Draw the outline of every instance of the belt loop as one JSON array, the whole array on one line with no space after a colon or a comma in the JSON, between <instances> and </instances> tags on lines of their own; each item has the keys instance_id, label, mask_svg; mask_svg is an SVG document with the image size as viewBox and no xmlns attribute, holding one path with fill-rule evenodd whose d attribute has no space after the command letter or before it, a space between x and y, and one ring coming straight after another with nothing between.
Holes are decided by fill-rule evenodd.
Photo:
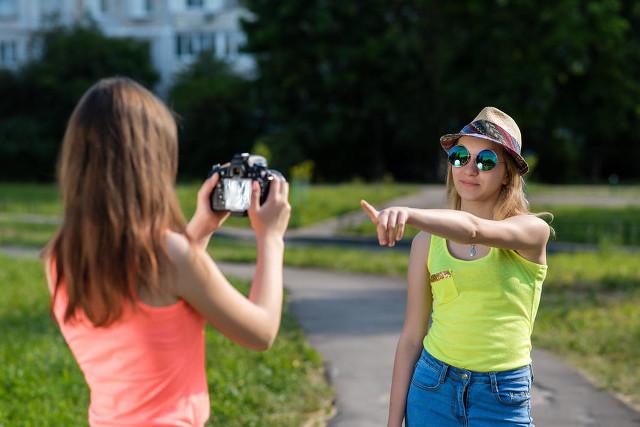
<instances>
[{"instance_id":1,"label":"belt loop","mask_svg":"<svg viewBox=\"0 0 640 427\"><path fill-rule=\"evenodd\" d=\"M442 367L439 380L439 384L440 382L441 384L445 382L446 377L449 367L449 365L443 362L440 363L442 363Z\"/></svg>"},{"instance_id":2,"label":"belt loop","mask_svg":"<svg viewBox=\"0 0 640 427\"><path fill-rule=\"evenodd\" d=\"M495 372L490 372L489 374L491 382L492 390L494 393L498 393L498 388L496 374Z\"/></svg>"}]
</instances>

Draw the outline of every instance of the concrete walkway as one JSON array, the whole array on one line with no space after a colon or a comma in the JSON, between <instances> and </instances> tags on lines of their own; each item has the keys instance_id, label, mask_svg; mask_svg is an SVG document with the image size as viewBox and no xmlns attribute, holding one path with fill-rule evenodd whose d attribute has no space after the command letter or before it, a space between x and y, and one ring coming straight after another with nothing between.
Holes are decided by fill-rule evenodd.
<instances>
[{"instance_id":1,"label":"concrete walkway","mask_svg":"<svg viewBox=\"0 0 640 427\"><path fill-rule=\"evenodd\" d=\"M301 324L309 341L322 355L326 362L328 375L337 393L336 400L337 414L329 423L329 427L369 427L386 425L389 391L396 343L403 323L406 295L404 278L343 273L293 268L285 268L285 285L289 291L291 309ZM575 370L550 353L535 349L533 353L535 380L532 400L534 419L538 427L615 427L640 426L640 414L626 406L607 393L596 389ZM317 242L323 239L343 244L364 244L366 239L342 239L336 236L341 227L367 220L363 213L355 212L317 225L287 232L287 243L308 240ZM442 185L424 187L417 193L386 204L428 208L445 207L445 196ZM253 274L253 266L239 264L219 263L224 273L250 279ZM218 234L238 238L253 239L252 230L222 228ZM37 257L38 250L4 247L0 247L1 251L17 256Z\"/></svg>"},{"instance_id":2,"label":"concrete walkway","mask_svg":"<svg viewBox=\"0 0 640 427\"><path fill-rule=\"evenodd\" d=\"M309 341L324 356L330 380L336 389L337 414L329 423L330 427L370 427L386 425L390 384L396 343L403 323L406 297L406 286L403 278L331 272L296 268L285 268L285 284L290 293L291 310L301 324ZM623 427L640 426L640 415L607 393L594 388L577 371L546 351L533 350L535 383L532 400L534 421L538 427ZM248 278L253 276L253 266L225 263L219 263L225 274Z\"/></svg>"},{"instance_id":3,"label":"concrete walkway","mask_svg":"<svg viewBox=\"0 0 640 427\"><path fill-rule=\"evenodd\" d=\"M293 268L285 268L285 283L290 295L289 301L292 312L300 322L309 341L324 357L329 378L336 390L337 415L329 422L329 427L372 427L385 425L395 348L403 322L406 298L406 287L404 278ZM575 370L553 355L543 350L533 350L535 381L532 400L534 419L538 427L623 427L640 426L640 415L607 393L596 389ZM254 272L254 265L227 263L217 263L225 274L250 279ZM0 246L0 251L11 255L34 258L38 256L39 250Z\"/></svg>"}]
</instances>

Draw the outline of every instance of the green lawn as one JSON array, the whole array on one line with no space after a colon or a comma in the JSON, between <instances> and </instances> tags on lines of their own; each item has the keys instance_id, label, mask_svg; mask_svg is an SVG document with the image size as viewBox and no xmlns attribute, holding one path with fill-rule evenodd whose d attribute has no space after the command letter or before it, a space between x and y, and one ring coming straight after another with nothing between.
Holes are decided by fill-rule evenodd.
<instances>
[{"instance_id":1,"label":"green lawn","mask_svg":"<svg viewBox=\"0 0 640 427\"><path fill-rule=\"evenodd\" d=\"M633 197L640 198L640 185L619 185L615 186L611 185L553 185L533 183L528 182L527 185L527 191L529 195L536 196L548 195L559 196L571 195L590 196L595 198L612 196L617 197Z\"/></svg>"},{"instance_id":2,"label":"green lawn","mask_svg":"<svg viewBox=\"0 0 640 427\"><path fill-rule=\"evenodd\" d=\"M640 245L640 207L601 207L569 206L545 206L532 206L532 212L551 212L555 215L552 224L556 233L556 241L578 243L598 244L604 242L635 246ZM376 237L376 227L368 221L360 224L347 226L341 230L343 234ZM411 238L417 234L417 230L407 226L404 238Z\"/></svg>"},{"instance_id":3,"label":"green lawn","mask_svg":"<svg viewBox=\"0 0 640 427\"><path fill-rule=\"evenodd\" d=\"M625 396L640 408L640 371L636 368L640 357L640 272L638 255L620 252L603 246L600 253L568 254L555 254L548 256L549 272L543 288L543 293L533 338L534 344L564 356L600 386ZM290 266L311 267L353 272L395 275L405 275L408 258L406 253L396 248L371 251L333 247L303 247L288 245L284 261ZM212 243L210 249L215 259L242 262L254 262L256 252L250 245L219 241Z\"/></svg>"},{"instance_id":4,"label":"green lawn","mask_svg":"<svg viewBox=\"0 0 640 427\"><path fill-rule=\"evenodd\" d=\"M61 214L61 210L57 187L53 184L10 183L0 183L0 213L21 214L55 216Z\"/></svg>"},{"instance_id":5,"label":"green lawn","mask_svg":"<svg viewBox=\"0 0 640 427\"><path fill-rule=\"evenodd\" d=\"M79 370L48 311L48 297L40 263L34 260L26 260L0 255L0 282L4 296L0 300L0 366L0 425L50 426L73 425L86 425L88 398L88 390ZM306 344L300 328L286 310L279 336L273 348L265 353L254 353L237 346L211 329L206 333L207 357L207 373L212 404L212 416L208 425L244 426L299 426L312 414L329 411L332 392L324 380L322 363L318 354ZM246 293L247 284L234 280L235 284Z\"/></svg>"},{"instance_id":6,"label":"green lawn","mask_svg":"<svg viewBox=\"0 0 640 427\"><path fill-rule=\"evenodd\" d=\"M611 249L613 243L640 244L637 227L640 217L640 207L614 208L599 208L567 206L533 206L534 211L549 210L556 215L554 223L558 241L567 241L599 243L601 253L553 255L549 257L549 275L545 284L534 337L535 344L565 356L600 385L630 397L636 405L640 405L640 373L637 369L637 362L640 358L640 266L639 255L617 252ZM287 265L379 274L406 274L407 254L398 248L370 251L332 247L311 247L289 244L286 250L285 261ZM310 223L340 212L358 208L350 205L351 200L364 196L378 202L356 185L348 186L311 186L309 198L302 205L309 208L303 216L303 224ZM11 244L41 247L55 230L55 225L25 224L0 216L0 244ZM51 194L38 186L26 186L24 193L43 198L43 202L30 205L33 210L25 209L31 197L22 197L21 186L16 186L8 198L3 191L0 198L9 212L38 213L49 215L54 204L46 195ZM254 262L256 250L250 244L214 237L210 249L215 259L222 261ZM180 186L179 190L186 210L190 192L195 193L196 186ZM350 232L375 237L375 229L369 224ZM636 188L620 189L625 194L635 194ZM327 200L340 200L323 211ZM27 309L24 314L28 319L34 315ZM556 191L542 187L536 191ZM384 194L380 188L372 192ZM596 191L610 191L605 188ZM0 421L3 413L0 408Z\"/></svg>"},{"instance_id":7,"label":"green lawn","mask_svg":"<svg viewBox=\"0 0 640 427\"><path fill-rule=\"evenodd\" d=\"M637 364L640 359L640 279L639 258L637 254L619 253L613 250L590 254L560 254L549 257L549 275L543 289L541 304L534 333L534 343L566 357L598 385L626 396L636 407L640 407L640 371Z\"/></svg>"},{"instance_id":8,"label":"green lawn","mask_svg":"<svg viewBox=\"0 0 640 427\"><path fill-rule=\"evenodd\" d=\"M419 185L409 184L385 184L346 183L331 185L314 185L310 186L291 184L290 191L290 200L292 207L291 228L306 226L358 209L360 198L366 198L376 204L417 191ZM56 187L52 184L24 184L0 183L0 216L5 215L4 221L17 221L20 215L37 215L59 217L62 211ZM196 195L201 183L182 183L177 186L178 197L186 219L190 218L195 210ZM248 226L248 218L231 218L226 224L233 226Z\"/></svg>"}]
</instances>

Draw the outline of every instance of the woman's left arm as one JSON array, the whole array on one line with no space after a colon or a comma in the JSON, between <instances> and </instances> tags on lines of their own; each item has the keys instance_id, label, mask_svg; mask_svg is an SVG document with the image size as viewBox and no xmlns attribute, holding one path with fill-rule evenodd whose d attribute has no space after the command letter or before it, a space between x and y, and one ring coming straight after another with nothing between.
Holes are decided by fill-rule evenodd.
<instances>
[{"instance_id":1,"label":"woman's left arm","mask_svg":"<svg viewBox=\"0 0 640 427\"><path fill-rule=\"evenodd\" d=\"M405 225L407 224L419 229L462 244L479 244L494 247L524 251L530 251L543 248L548 241L550 229L547 223L535 216L530 214L516 216L498 221L481 218L467 212L448 209L417 209L405 207L391 207L378 211L372 206L363 200L361 206L369 216L372 222L377 225L378 238L381 245L394 246L396 241L403 237Z\"/></svg>"}]
</instances>

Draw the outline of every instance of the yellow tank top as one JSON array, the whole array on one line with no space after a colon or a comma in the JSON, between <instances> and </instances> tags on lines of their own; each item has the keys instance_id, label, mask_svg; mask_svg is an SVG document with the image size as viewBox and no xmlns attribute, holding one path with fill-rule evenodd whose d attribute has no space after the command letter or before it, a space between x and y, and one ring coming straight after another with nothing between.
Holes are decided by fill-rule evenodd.
<instances>
[{"instance_id":1,"label":"yellow tank top","mask_svg":"<svg viewBox=\"0 0 640 427\"><path fill-rule=\"evenodd\" d=\"M446 239L432 235L428 259L428 264L433 301L431 326L423 342L425 349L435 357L455 367L481 372L504 371L530 364L531 335L540 299L542 284L546 276L547 267L527 260L513 250L491 248L487 256L469 261L457 259L450 254Z\"/></svg>"}]
</instances>

